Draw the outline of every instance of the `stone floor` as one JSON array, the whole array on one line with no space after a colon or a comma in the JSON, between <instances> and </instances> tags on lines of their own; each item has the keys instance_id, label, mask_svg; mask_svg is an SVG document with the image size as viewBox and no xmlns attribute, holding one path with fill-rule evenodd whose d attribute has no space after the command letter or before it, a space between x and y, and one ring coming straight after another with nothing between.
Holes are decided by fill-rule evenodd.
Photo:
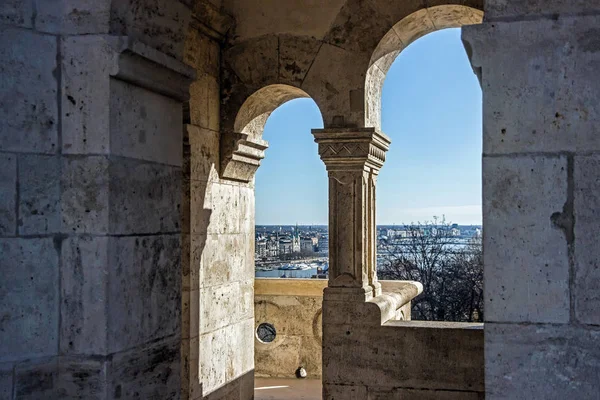
<instances>
[{"instance_id":1,"label":"stone floor","mask_svg":"<svg viewBox=\"0 0 600 400\"><path fill-rule=\"evenodd\" d=\"M255 400L321 400L321 381L312 379L261 379L259 378L255 380Z\"/></svg>"}]
</instances>

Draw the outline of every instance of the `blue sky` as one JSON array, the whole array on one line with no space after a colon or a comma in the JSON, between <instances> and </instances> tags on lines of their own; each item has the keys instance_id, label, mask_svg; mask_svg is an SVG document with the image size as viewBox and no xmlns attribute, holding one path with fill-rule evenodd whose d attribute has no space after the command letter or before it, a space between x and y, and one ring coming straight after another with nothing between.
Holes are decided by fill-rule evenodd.
<instances>
[{"instance_id":1,"label":"blue sky","mask_svg":"<svg viewBox=\"0 0 600 400\"><path fill-rule=\"evenodd\" d=\"M482 130L481 91L476 77L472 71L460 39L460 29L448 29L431 33L413 43L400 54L388 72L383 90L382 107L382 129L393 140L386 161L380 173L377 189L377 224L398 224L429 220L434 216L445 215L448 221L463 224L481 224L481 166ZM322 120L317 105L310 99L297 99L282 105L272 113L267 122L263 136L269 143L269 148L256 176L256 224L327 224L327 177L324 165L320 160L310 130L322 127Z\"/></svg>"}]
</instances>

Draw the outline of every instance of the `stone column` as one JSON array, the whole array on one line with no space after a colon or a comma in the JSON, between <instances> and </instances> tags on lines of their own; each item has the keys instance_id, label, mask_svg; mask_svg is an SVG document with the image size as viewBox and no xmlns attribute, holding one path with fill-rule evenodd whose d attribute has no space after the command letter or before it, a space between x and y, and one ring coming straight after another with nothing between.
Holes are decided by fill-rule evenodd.
<instances>
[{"instance_id":1,"label":"stone column","mask_svg":"<svg viewBox=\"0 0 600 400\"><path fill-rule=\"evenodd\" d=\"M364 302L381 294L381 285L377 280L376 267L375 187L377 175L385 160L385 154L389 147L390 141L387 136L373 128L359 129L323 129L313 130L314 137L319 146L319 154L326 166L329 177L329 285L325 292L326 299L355 302Z\"/></svg>"},{"instance_id":2,"label":"stone column","mask_svg":"<svg viewBox=\"0 0 600 400\"><path fill-rule=\"evenodd\" d=\"M598 372L600 325L599 267L600 251L597 245L600 170L599 112L598 107L600 51L598 32L600 9L597 2L547 2L504 0L490 0L485 3L485 24L463 27L463 40L473 66L479 75L483 92L483 230L485 297L485 373L486 399L575 398L596 398L600 390Z\"/></svg>"}]
</instances>

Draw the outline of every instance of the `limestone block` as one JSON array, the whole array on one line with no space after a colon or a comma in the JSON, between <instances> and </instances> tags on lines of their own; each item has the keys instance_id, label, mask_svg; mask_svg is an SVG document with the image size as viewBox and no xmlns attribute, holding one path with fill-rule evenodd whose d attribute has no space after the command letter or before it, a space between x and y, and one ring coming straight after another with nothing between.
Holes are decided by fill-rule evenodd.
<instances>
[{"instance_id":1,"label":"limestone block","mask_svg":"<svg viewBox=\"0 0 600 400\"><path fill-rule=\"evenodd\" d=\"M600 251L597 245L597 228L600 221L600 181L599 177L600 165L600 156L576 156L574 163L574 216L575 220L574 235L575 269L574 284L571 288L573 292L575 303L575 310L578 321L589 324L600 325L600 294L598 290L600 283Z\"/></svg>"},{"instance_id":2,"label":"limestone block","mask_svg":"<svg viewBox=\"0 0 600 400\"><path fill-rule=\"evenodd\" d=\"M212 184L211 203L212 212L210 225L208 227L207 233L212 234L231 234L240 232L241 215L240 214L241 209L240 198L240 187L237 185L232 185L221 183Z\"/></svg>"},{"instance_id":3,"label":"limestone block","mask_svg":"<svg viewBox=\"0 0 600 400\"><path fill-rule=\"evenodd\" d=\"M54 74L57 56L57 37L36 34L31 31L6 27L1 27L0 32L0 55L3 70L0 82L0 96L3 100L0 112L0 147L5 151L48 153L56 153L58 144L57 133L58 118L57 95L57 82Z\"/></svg>"},{"instance_id":4,"label":"limestone block","mask_svg":"<svg viewBox=\"0 0 600 400\"><path fill-rule=\"evenodd\" d=\"M486 399L509 399L522 400L536 398L596 398L600 390L600 351L597 345L600 335L597 329L587 329L564 325L525 325L486 323L485 329L486 343L485 351L486 367Z\"/></svg>"},{"instance_id":5,"label":"limestone block","mask_svg":"<svg viewBox=\"0 0 600 400\"><path fill-rule=\"evenodd\" d=\"M393 28L403 44L407 46L426 34L434 31L435 27L428 11L428 9L422 9L407 16L395 24Z\"/></svg>"},{"instance_id":6,"label":"limestone block","mask_svg":"<svg viewBox=\"0 0 600 400\"><path fill-rule=\"evenodd\" d=\"M188 32L187 27L191 17L190 9L180 1L164 0L122 0L117 2L111 2L111 33L125 35L138 40L166 54L179 60L183 59L185 36Z\"/></svg>"},{"instance_id":7,"label":"limestone block","mask_svg":"<svg viewBox=\"0 0 600 400\"><path fill-rule=\"evenodd\" d=\"M238 282L217 286L205 287L200 292L200 333L208 332L225 327L233 323L239 319L241 306L241 294L240 285Z\"/></svg>"},{"instance_id":8,"label":"limestone block","mask_svg":"<svg viewBox=\"0 0 600 400\"><path fill-rule=\"evenodd\" d=\"M109 168L110 182L110 232L117 234L171 232L180 231L181 183L181 168L165 165L148 163L119 158L111 160ZM149 209L153 212L145 212Z\"/></svg>"},{"instance_id":9,"label":"limestone block","mask_svg":"<svg viewBox=\"0 0 600 400\"><path fill-rule=\"evenodd\" d=\"M184 282L184 288L186 284L192 291L204 285L200 280L202 264L202 258L205 245L207 240L206 235L191 235L190 242L190 263L189 278L188 282Z\"/></svg>"},{"instance_id":10,"label":"limestone block","mask_svg":"<svg viewBox=\"0 0 600 400\"><path fill-rule=\"evenodd\" d=\"M337 400L341 399L348 400L356 400L367 399L367 386L343 385L337 385L325 383L323 385L323 400Z\"/></svg>"},{"instance_id":11,"label":"limestone block","mask_svg":"<svg viewBox=\"0 0 600 400\"><path fill-rule=\"evenodd\" d=\"M484 157L483 166L483 223L485 227L484 241L485 285L485 321L519 321L564 323L569 321L569 266L566 236L555 223L567 200L567 159L562 156L523 156L519 157ZM569 218L565 212L564 218Z\"/></svg>"},{"instance_id":12,"label":"limestone block","mask_svg":"<svg viewBox=\"0 0 600 400\"><path fill-rule=\"evenodd\" d=\"M203 390L203 394L206 395L212 392L217 388L225 383L225 371L228 365L226 339L227 328L226 328L200 335L199 341L202 351L200 354L200 374ZM233 360L231 360L230 368L233 368Z\"/></svg>"},{"instance_id":13,"label":"limestone block","mask_svg":"<svg viewBox=\"0 0 600 400\"><path fill-rule=\"evenodd\" d=\"M58 363L56 358L46 358L33 361L28 361L20 364L15 367L14 378L14 398L27 400L59 398Z\"/></svg>"},{"instance_id":14,"label":"limestone block","mask_svg":"<svg viewBox=\"0 0 600 400\"><path fill-rule=\"evenodd\" d=\"M13 396L13 363L0 363L0 399L5 400L12 400Z\"/></svg>"},{"instance_id":15,"label":"limestone block","mask_svg":"<svg viewBox=\"0 0 600 400\"><path fill-rule=\"evenodd\" d=\"M103 156L94 156L84 157L77 156L73 157L63 157L62 162L61 193L62 227L63 233L80 233L103 234L109 232L109 214L110 210L109 199L109 160Z\"/></svg>"},{"instance_id":16,"label":"limestone block","mask_svg":"<svg viewBox=\"0 0 600 400\"><path fill-rule=\"evenodd\" d=\"M276 82L279 74L279 40L277 35L271 34L255 38L236 45L228 49L224 56L224 63L227 67L231 68L240 80L247 85L255 87L261 87Z\"/></svg>"},{"instance_id":17,"label":"limestone block","mask_svg":"<svg viewBox=\"0 0 600 400\"><path fill-rule=\"evenodd\" d=\"M89 35L82 36L68 36L61 39L61 53L63 58L61 82L62 92L61 102L62 122L62 154L107 154L110 149L110 79L110 75L116 73L117 67L117 54L109 45L104 37Z\"/></svg>"},{"instance_id":18,"label":"limestone block","mask_svg":"<svg viewBox=\"0 0 600 400\"><path fill-rule=\"evenodd\" d=\"M250 318L254 319L254 280L253 278L245 282L240 282L240 311L239 318L246 320Z\"/></svg>"},{"instance_id":19,"label":"limestone block","mask_svg":"<svg viewBox=\"0 0 600 400\"><path fill-rule=\"evenodd\" d=\"M200 286L205 287L225 284L236 281L243 281L252 279L253 274L245 273L244 262L244 257L245 243L243 235L221 235L216 234L207 236L206 241L201 257L201 261L199 275ZM197 246L202 246L200 242Z\"/></svg>"},{"instance_id":20,"label":"limestone block","mask_svg":"<svg viewBox=\"0 0 600 400\"><path fill-rule=\"evenodd\" d=\"M220 136L219 132L206 129L191 125L186 125L190 146L190 179L202 181L216 181L218 178L219 158L219 140Z\"/></svg>"},{"instance_id":21,"label":"limestone block","mask_svg":"<svg viewBox=\"0 0 600 400\"><path fill-rule=\"evenodd\" d=\"M0 23L7 25L13 25L27 28L31 28L33 24L33 5L32 1L14 0L4 0L0 6Z\"/></svg>"},{"instance_id":22,"label":"limestone block","mask_svg":"<svg viewBox=\"0 0 600 400\"><path fill-rule=\"evenodd\" d=\"M476 67L482 67L482 85L486 93L483 100L484 140L484 154L571 151L591 151L600 149L600 143L596 121L600 118L598 109L590 106L595 100L600 84L596 78L597 65L600 61L600 47L593 41L600 17L589 16L556 20L542 20L515 22L501 22L472 27L462 35L473 50L472 64Z\"/></svg>"},{"instance_id":23,"label":"limestone block","mask_svg":"<svg viewBox=\"0 0 600 400\"><path fill-rule=\"evenodd\" d=\"M466 391L484 391L484 361L483 354L484 338L482 324L475 328L472 324L425 322L420 326L416 326L411 322L397 322L377 328L358 325L329 325L325 319L323 335L326 339L323 343L323 374L325 383L351 385L372 385L375 381L379 387L400 387L416 389ZM406 357L406 349L410 349L419 357Z\"/></svg>"},{"instance_id":24,"label":"limestone block","mask_svg":"<svg viewBox=\"0 0 600 400\"><path fill-rule=\"evenodd\" d=\"M180 399L181 384L180 375L180 338L176 336L158 342L121 353L115 354L110 362L108 371L109 395L115 398L130 399L166 399L173 400Z\"/></svg>"},{"instance_id":25,"label":"limestone block","mask_svg":"<svg viewBox=\"0 0 600 400\"><path fill-rule=\"evenodd\" d=\"M215 78L219 78L220 56L220 47L218 42L197 29L190 27L186 36L184 60L186 63L196 69L199 75L205 73Z\"/></svg>"},{"instance_id":26,"label":"limestone block","mask_svg":"<svg viewBox=\"0 0 600 400\"><path fill-rule=\"evenodd\" d=\"M93 358L87 359L80 357L61 357L59 368L59 381L58 398L65 399L76 399L103 400L108 397L108 390L106 382L107 376L107 363L104 358Z\"/></svg>"},{"instance_id":27,"label":"limestone block","mask_svg":"<svg viewBox=\"0 0 600 400\"><path fill-rule=\"evenodd\" d=\"M313 37L307 36L298 36L286 34L280 34L279 39L279 81L287 83L291 85L297 86L301 85L322 43L322 42Z\"/></svg>"},{"instance_id":28,"label":"limestone block","mask_svg":"<svg viewBox=\"0 0 600 400\"><path fill-rule=\"evenodd\" d=\"M62 267L61 272L61 354L106 354L107 346L107 314L108 258L108 237L79 236L66 238L62 243L61 254Z\"/></svg>"},{"instance_id":29,"label":"limestone block","mask_svg":"<svg viewBox=\"0 0 600 400\"><path fill-rule=\"evenodd\" d=\"M240 220L240 232L244 234L248 234L254 237L255 225L255 191L253 187L244 186L240 186L239 190L240 194L239 204L240 212L239 210Z\"/></svg>"},{"instance_id":30,"label":"limestone block","mask_svg":"<svg viewBox=\"0 0 600 400\"><path fill-rule=\"evenodd\" d=\"M574 0L567 2L559 0L530 0L526 1L514 0L486 0L485 7L486 16L485 17L487 21L493 21L497 19L522 19L534 16L568 15L581 14L600 11L600 3L596 0Z\"/></svg>"},{"instance_id":31,"label":"limestone block","mask_svg":"<svg viewBox=\"0 0 600 400\"><path fill-rule=\"evenodd\" d=\"M216 131L219 131L220 111L220 91L218 80L210 75L203 74L198 76L197 80L190 85L190 98L189 102L191 123L198 126Z\"/></svg>"},{"instance_id":32,"label":"limestone block","mask_svg":"<svg viewBox=\"0 0 600 400\"><path fill-rule=\"evenodd\" d=\"M421 390L397 388L391 389L372 389L368 388L368 400L407 400L411 399L428 400L483 400L485 397L483 392L448 391L438 390Z\"/></svg>"},{"instance_id":33,"label":"limestone block","mask_svg":"<svg viewBox=\"0 0 600 400\"><path fill-rule=\"evenodd\" d=\"M466 5L459 4L455 5L445 4L441 6L430 6L427 10L428 14L434 25L436 30L448 28L460 27L464 25L471 25L481 23L483 18L483 11L471 7L475 1L471 2L466 1Z\"/></svg>"},{"instance_id":34,"label":"limestone block","mask_svg":"<svg viewBox=\"0 0 600 400\"><path fill-rule=\"evenodd\" d=\"M16 222L17 177L17 156L9 154L0 154L0 236L11 236L15 235L17 231Z\"/></svg>"},{"instance_id":35,"label":"limestone block","mask_svg":"<svg viewBox=\"0 0 600 400\"><path fill-rule=\"evenodd\" d=\"M60 231L60 159L54 156L32 155L20 156L19 163L19 222L19 233L24 235L55 233Z\"/></svg>"},{"instance_id":36,"label":"limestone block","mask_svg":"<svg viewBox=\"0 0 600 400\"><path fill-rule=\"evenodd\" d=\"M79 34L102 33L108 33L110 14L111 2L107 0L34 0L36 12L35 25L36 29L40 31L61 34Z\"/></svg>"},{"instance_id":37,"label":"limestone block","mask_svg":"<svg viewBox=\"0 0 600 400\"><path fill-rule=\"evenodd\" d=\"M213 213L212 204L212 193L214 185L210 182L196 181L190 181L190 207L189 211L190 219L190 233L196 235L205 235L207 234Z\"/></svg>"},{"instance_id":38,"label":"limestone block","mask_svg":"<svg viewBox=\"0 0 600 400\"><path fill-rule=\"evenodd\" d=\"M370 59L370 55L354 53L328 44L323 44L320 49L302 85L302 89L311 95L319 107L324 120L325 128L333 125L342 126L362 126L364 122L364 91L365 73Z\"/></svg>"},{"instance_id":39,"label":"limestone block","mask_svg":"<svg viewBox=\"0 0 600 400\"><path fill-rule=\"evenodd\" d=\"M189 339L199 335L199 317L200 311L199 294L199 290L188 290L184 289L182 292L182 338Z\"/></svg>"},{"instance_id":40,"label":"limestone block","mask_svg":"<svg viewBox=\"0 0 600 400\"><path fill-rule=\"evenodd\" d=\"M111 152L116 155L177 166L181 166L182 160L182 112L180 102L150 91L115 79L110 79L110 136Z\"/></svg>"},{"instance_id":41,"label":"limestone block","mask_svg":"<svg viewBox=\"0 0 600 400\"><path fill-rule=\"evenodd\" d=\"M254 355L255 357L255 349L254 342L255 332L253 315L250 315L250 318L241 321L237 326L238 332L233 342L232 340L231 348L234 354L239 354L240 360L237 373L246 375L250 372L254 370L255 366Z\"/></svg>"},{"instance_id":42,"label":"limestone block","mask_svg":"<svg viewBox=\"0 0 600 400\"><path fill-rule=\"evenodd\" d=\"M138 237L111 237L109 243L109 276L107 313L109 320L108 342L110 352L120 351L153 340L181 332L181 292L180 235L159 235Z\"/></svg>"},{"instance_id":43,"label":"limestone block","mask_svg":"<svg viewBox=\"0 0 600 400\"><path fill-rule=\"evenodd\" d=\"M0 302L3 316L2 335L10 340L0 340L0 359L8 361L23 358L30 358L55 354L58 344L58 290L59 286L58 255L51 238L12 239L6 238L0 240L0 268L2 275L0 282Z\"/></svg>"}]
</instances>

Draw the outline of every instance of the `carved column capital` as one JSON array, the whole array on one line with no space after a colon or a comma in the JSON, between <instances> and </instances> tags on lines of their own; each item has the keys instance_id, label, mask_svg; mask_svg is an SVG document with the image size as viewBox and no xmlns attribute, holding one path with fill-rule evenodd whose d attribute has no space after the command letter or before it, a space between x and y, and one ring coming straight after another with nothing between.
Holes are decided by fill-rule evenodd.
<instances>
[{"instance_id":1,"label":"carved column capital","mask_svg":"<svg viewBox=\"0 0 600 400\"><path fill-rule=\"evenodd\" d=\"M381 294L381 286L377 280L376 271L376 235L375 212L375 195L376 177L385 160L385 154L391 142L387 136L373 128L352 129L323 129L313 130L315 141L319 146L319 154L326 166L329 176L329 285L325 292L327 298L342 301L364 301Z\"/></svg>"},{"instance_id":2,"label":"carved column capital","mask_svg":"<svg viewBox=\"0 0 600 400\"><path fill-rule=\"evenodd\" d=\"M345 129L317 129L311 130L319 147L319 155L326 166L328 171L346 171L367 170L376 174L383 165L385 161L385 154L389 148L391 141L386 135L373 128L349 128Z\"/></svg>"}]
</instances>

